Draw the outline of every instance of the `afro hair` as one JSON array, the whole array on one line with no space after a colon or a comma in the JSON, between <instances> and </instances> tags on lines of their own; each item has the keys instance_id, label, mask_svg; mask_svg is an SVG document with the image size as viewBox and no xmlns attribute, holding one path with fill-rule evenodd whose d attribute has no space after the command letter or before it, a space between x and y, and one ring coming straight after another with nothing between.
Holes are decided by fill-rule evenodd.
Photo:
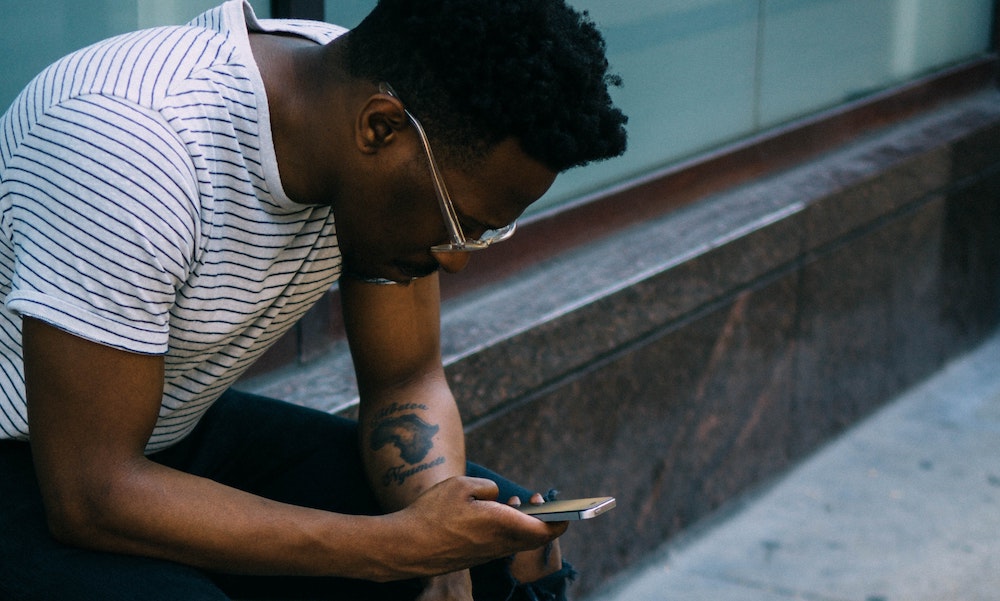
<instances>
[{"instance_id":1,"label":"afro hair","mask_svg":"<svg viewBox=\"0 0 1000 601\"><path fill-rule=\"evenodd\" d=\"M608 87L622 85L619 77L609 74L604 39L586 12L578 12L559 0L380 0L371 13L347 36L347 68L353 77L390 83L410 110L419 118L447 161L466 162L480 157L494 144L513 135L526 153L556 172L622 154L626 148L625 115L611 103Z\"/></svg>"}]
</instances>

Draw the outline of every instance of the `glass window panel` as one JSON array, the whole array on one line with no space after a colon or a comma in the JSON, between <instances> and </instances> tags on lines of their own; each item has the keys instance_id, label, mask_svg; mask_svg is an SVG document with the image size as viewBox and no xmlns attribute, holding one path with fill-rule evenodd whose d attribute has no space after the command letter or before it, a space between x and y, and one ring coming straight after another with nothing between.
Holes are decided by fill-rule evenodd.
<instances>
[{"instance_id":1,"label":"glass window panel","mask_svg":"<svg viewBox=\"0 0 1000 601\"><path fill-rule=\"evenodd\" d=\"M219 0L138 0L134 1L112 0L93 0L86 2L75 0L0 0L0 13L4 30L0 38L0 71L4 76L0 81L0 113L5 110L24 86L45 67L64 55L102 39L141 28L185 23L202 12L221 3ZM269 0L252 0L251 4L260 17L269 17Z\"/></svg>"},{"instance_id":2,"label":"glass window panel","mask_svg":"<svg viewBox=\"0 0 1000 601\"><path fill-rule=\"evenodd\" d=\"M891 71L896 80L902 80L981 53L989 48L994 1L990 0L949 0L945 2L938 0L894 0L890 64Z\"/></svg>"},{"instance_id":3,"label":"glass window panel","mask_svg":"<svg viewBox=\"0 0 1000 601\"><path fill-rule=\"evenodd\" d=\"M891 27L891 3L883 0L769 0L765 6L761 68L760 114L761 126L773 125L841 102L862 96L884 86L889 74L885 59L889 49L886 33Z\"/></svg>"},{"instance_id":4,"label":"glass window panel","mask_svg":"<svg viewBox=\"0 0 1000 601\"><path fill-rule=\"evenodd\" d=\"M324 13L326 21L349 28L356 26L371 10L376 4L375 0L324 0Z\"/></svg>"},{"instance_id":5,"label":"glass window panel","mask_svg":"<svg viewBox=\"0 0 1000 601\"><path fill-rule=\"evenodd\" d=\"M768 0L765 4L761 61L760 127L767 127L866 95L917 76L927 71L983 52L988 46L993 0L837 0Z\"/></svg>"},{"instance_id":6,"label":"glass window panel","mask_svg":"<svg viewBox=\"0 0 1000 601\"><path fill-rule=\"evenodd\" d=\"M30 2L6 0L0 2L4 33L0 36L0 71L4 76L0 81L0 110L5 110L24 86L40 71L53 61L69 52L111 35L127 31L136 27L136 4L111 0L96 2L84 2L61 0L35 0Z\"/></svg>"},{"instance_id":7,"label":"glass window panel","mask_svg":"<svg viewBox=\"0 0 1000 601\"><path fill-rule=\"evenodd\" d=\"M220 0L137 0L137 10L138 14L137 27L142 28L164 25L174 25L186 23L199 14L219 5ZM259 18L270 18L270 0L251 0L250 4Z\"/></svg>"},{"instance_id":8,"label":"glass window panel","mask_svg":"<svg viewBox=\"0 0 1000 601\"><path fill-rule=\"evenodd\" d=\"M540 211L651 173L693 155L802 116L848 101L988 51L996 0L614 0L569 0L576 8L589 11L607 39L612 71L623 75L626 87L612 91L615 101L630 116L630 147L624 157L564 173L533 211ZM221 0L33 0L0 0L5 30L0 43L0 110L6 107L30 78L58 57L100 39L141 27L183 23ZM327 21L353 28L374 5L376 0L323 0ZM269 17L270 0L251 0L259 17Z\"/></svg>"},{"instance_id":9,"label":"glass window panel","mask_svg":"<svg viewBox=\"0 0 1000 601\"><path fill-rule=\"evenodd\" d=\"M989 50L995 0L745 0L737 3L714 0L622 0L612 3L595 0L570 0L577 7L590 10L608 39L609 60L625 79L625 89L615 93L615 99L629 115L630 148L624 157L563 174L536 209L546 208L678 162L695 153L864 96L959 61L966 60Z\"/></svg>"},{"instance_id":10,"label":"glass window panel","mask_svg":"<svg viewBox=\"0 0 1000 601\"><path fill-rule=\"evenodd\" d=\"M741 136L753 126L754 67L757 41L758 17L757 3L744 0L620 0L614 3L603 0L576 0L571 3L580 10L588 10L606 38L611 70L623 76L624 87L611 92L616 103L629 117L629 148L623 157L573 170L561 175L547 195L531 209L536 212L568 200L653 171L670 162Z\"/></svg>"}]
</instances>

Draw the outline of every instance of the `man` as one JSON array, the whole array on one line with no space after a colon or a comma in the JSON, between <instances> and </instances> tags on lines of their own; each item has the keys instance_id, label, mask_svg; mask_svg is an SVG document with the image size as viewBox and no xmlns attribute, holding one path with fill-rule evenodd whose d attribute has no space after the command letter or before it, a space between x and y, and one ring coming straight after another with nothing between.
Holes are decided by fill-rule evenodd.
<instances>
[{"instance_id":1,"label":"man","mask_svg":"<svg viewBox=\"0 0 1000 601\"><path fill-rule=\"evenodd\" d=\"M438 272L462 270L472 252L509 237L518 216L567 168L623 152L625 117L611 105L602 39L589 21L557 0L383 0L356 30L299 21L259 21L242 0L232 0L184 27L152 29L114 38L68 56L35 78L0 121L0 281L5 305L0 317L0 482L0 597L7 599L226 599L226 595L350 599L561 599L570 571L554 541L567 527L531 519L506 505L542 499L474 466L466 466L461 423L440 362ZM233 391L230 384L338 280L362 401L358 423Z\"/></svg>"}]
</instances>

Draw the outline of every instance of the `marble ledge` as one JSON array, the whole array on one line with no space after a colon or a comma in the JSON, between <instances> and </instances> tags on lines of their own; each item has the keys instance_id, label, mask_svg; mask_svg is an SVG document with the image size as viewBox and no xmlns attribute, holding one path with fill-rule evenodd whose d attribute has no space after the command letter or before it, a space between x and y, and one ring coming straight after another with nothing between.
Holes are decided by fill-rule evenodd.
<instances>
[{"instance_id":1,"label":"marble ledge","mask_svg":"<svg viewBox=\"0 0 1000 601\"><path fill-rule=\"evenodd\" d=\"M718 195L547 262L482 291L445 304L442 317L443 351L448 371L468 422L487 416L516 399L671 324L711 308L714 303L778 276L821 248L908 207L921 205L953 184L955 177L997 168L1000 125L1000 94L992 91L972 97L847 146L811 162ZM350 414L358 399L347 346L341 341L319 358L304 365L291 366L241 383L242 388L325 410Z\"/></svg>"}]
</instances>

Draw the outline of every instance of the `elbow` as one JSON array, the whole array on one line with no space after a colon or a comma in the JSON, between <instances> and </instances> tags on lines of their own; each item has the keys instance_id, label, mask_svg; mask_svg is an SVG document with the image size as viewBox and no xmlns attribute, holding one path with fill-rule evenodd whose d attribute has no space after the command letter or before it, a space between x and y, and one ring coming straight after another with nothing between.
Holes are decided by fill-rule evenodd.
<instances>
[{"instance_id":1,"label":"elbow","mask_svg":"<svg viewBox=\"0 0 1000 601\"><path fill-rule=\"evenodd\" d=\"M66 499L61 497L57 499L45 499L45 510L47 527L50 534L56 541L67 545L79 547L92 547L100 538L100 520L95 518L95 512L88 503L77 499Z\"/></svg>"},{"instance_id":2,"label":"elbow","mask_svg":"<svg viewBox=\"0 0 1000 601\"><path fill-rule=\"evenodd\" d=\"M64 486L43 496L47 528L50 534L56 541L71 546L101 549L107 547L107 541L114 531L115 507L114 495L110 494L109 490L93 484L86 484L75 486Z\"/></svg>"},{"instance_id":3,"label":"elbow","mask_svg":"<svg viewBox=\"0 0 1000 601\"><path fill-rule=\"evenodd\" d=\"M82 547L86 546L86 541L93 539L87 534L82 526L79 522L74 523L64 519L60 516L47 515L47 525L49 534L54 540L65 545L77 547Z\"/></svg>"}]
</instances>

